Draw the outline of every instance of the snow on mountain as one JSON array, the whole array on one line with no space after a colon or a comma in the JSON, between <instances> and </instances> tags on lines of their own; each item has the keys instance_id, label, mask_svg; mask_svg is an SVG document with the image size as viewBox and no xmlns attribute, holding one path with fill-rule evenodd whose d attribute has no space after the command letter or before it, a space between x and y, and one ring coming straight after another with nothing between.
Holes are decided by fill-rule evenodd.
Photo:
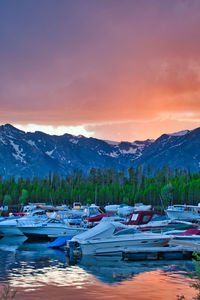
<instances>
[{"instance_id":1,"label":"snow on mountain","mask_svg":"<svg viewBox=\"0 0 200 300\"><path fill-rule=\"evenodd\" d=\"M22 163L26 164L27 163L24 159L24 158L26 155L27 154L23 153L23 149L24 148L20 149L20 146L16 144L11 140L10 139L10 144L11 144L15 151L15 153L12 153L13 156L16 160L20 160Z\"/></svg>"},{"instance_id":2,"label":"snow on mountain","mask_svg":"<svg viewBox=\"0 0 200 300\"><path fill-rule=\"evenodd\" d=\"M105 140L103 141L110 145L116 146L120 144L120 142L108 140Z\"/></svg>"},{"instance_id":3,"label":"snow on mountain","mask_svg":"<svg viewBox=\"0 0 200 300\"><path fill-rule=\"evenodd\" d=\"M187 130L182 130L184 131L180 131L175 133L167 134L170 136L182 136L187 134L191 131Z\"/></svg>"},{"instance_id":4,"label":"snow on mountain","mask_svg":"<svg viewBox=\"0 0 200 300\"><path fill-rule=\"evenodd\" d=\"M32 146L35 147L37 147L34 141L30 140L28 140L27 143Z\"/></svg>"},{"instance_id":5,"label":"snow on mountain","mask_svg":"<svg viewBox=\"0 0 200 300\"><path fill-rule=\"evenodd\" d=\"M52 155L55 149L54 149L50 151L46 151L45 153L49 156L52 157Z\"/></svg>"},{"instance_id":6,"label":"snow on mountain","mask_svg":"<svg viewBox=\"0 0 200 300\"><path fill-rule=\"evenodd\" d=\"M154 165L155 168L161 168L165 165L171 166L173 169L178 168L186 168L190 167L191 171L199 171L200 153L200 127L191 131L187 130L177 133L169 135L170 134L164 134L152 143L148 148L144 149L142 155L139 159L134 162L137 164L146 164L148 163Z\"/></svg>"},{"instance_id":7,"label":"snow on mountain","mask_svg":"<svg viewBox=\"0 0 200 300\"><path fill-rule=\"evenodd\" d=\"M60 136L50 135L37 131L35 133L25 132L17 129L11 125L7 124L0 127L0 173L4 176L22 176L26 177L41 176L46 176L50 170L64 175L71 172L76 168L88 172L92 167L101 168L114 168L119 169L123 168L127 170L132 165L136 166L139 164L152 164L158 169L164 165L169 165L173 168L190 166L191 170L199 170L200 158L200 128L190 131L188 130L173 134L164 134L155 141L151 140L128 142L105 141L93 138L89 138L67 134Z\"/></svg>"}]
</instances>

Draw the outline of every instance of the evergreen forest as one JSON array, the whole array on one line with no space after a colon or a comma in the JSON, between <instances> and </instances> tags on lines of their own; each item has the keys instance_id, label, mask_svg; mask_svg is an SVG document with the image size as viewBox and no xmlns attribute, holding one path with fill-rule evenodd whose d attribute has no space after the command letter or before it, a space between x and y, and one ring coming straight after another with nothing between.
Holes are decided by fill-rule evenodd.
<instances>
[{"instance_id":1,"label":"evergreen forest","mask_svg":"<svg viewBox=\"0 0 200 300\"><path fill-rule=\"evenodd\" d=\"M165 166L161 169L156 170L153 166L139 166L135 167L131 166L128 170L122 170L118 171L114 169L99 169L92 168L88 174L83 174L81 170L76 170L71 174L64 176L54 173L49 172L48 176L44 178L35 177L25 179L21 177L16 179L14 177L5 179L0 176L0 198L1 204L12 206L22 204L44 202L54 205L65 204L72 205L74 201L78 201L85 205L95 203L102 207L108 204L121 204L123 203L131 205L141 202L145 204L150 204L154 207L165 207L171 204L190 204L197 205L200 201L200 172L191 173L189 169L180 169L173 170L169 167Z\"/></svg>"}]
</instances>

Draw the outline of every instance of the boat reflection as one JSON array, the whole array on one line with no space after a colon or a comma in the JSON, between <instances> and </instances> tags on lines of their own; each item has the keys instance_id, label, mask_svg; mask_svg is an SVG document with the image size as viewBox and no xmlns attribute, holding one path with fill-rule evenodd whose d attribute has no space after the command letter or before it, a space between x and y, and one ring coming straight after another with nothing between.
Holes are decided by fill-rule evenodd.
<instances>
[{"instance_id":1,"label":"boat reflection","mask_svg":"<svg viewBox=\"0 0 200 300\"><path fill-rule=\"evenodd\" d=\"M2 251L2 255L0 257L0 281L5 283L9 281L12 287L22 288L27 291L36 289L39 287L44 286L49 284L55 286L83 286L96 280L91 275L77 265L73 266L70 266L64 251L57 250L49 248L47 243L24 243L14 252Z\"/></svg>"},{"instance_id":2,"label":"boat reflection","mask_svg":"<svg viewBox=\"0 0 200 300\"><path fill-rule=\"evenodd\" d=\"M138 285L139 278L144 277L148 279L155 273L156 278L162 278L162 280L170 280L170 274L174 275L172 282L179 280L183 274L179 273L183 265L183 261L169 262L158 261L144 262L134 262L122 261L121 257L83 256L79 262L75 264L68 259L65 252L49 248L47 243L33 243L25 242L18 247L14 252L0 250L0 278L1 284L9 282L13 288L26 292L34 291L35 295L41 290L51 286L53 288L64 287L74 291L81 288L91 293L91 287L95 287L102 299L103 289L113 293L112 287L120 288L121 293L127 293L126 285L132 284L130 286ZM92 295L88 295L87 299L91 299ZM63 294L62 288L58 291ZM80 292L79 299L82 299ZM33 299L40 299L38 296ZM143 283L143 278L140 283ZM175 275L177 271L178 276Z\"/></svg>"},{"instance_id":3,"label":"boat reflection","mask_svg":"<svg viewBox=\"0 0 200 300\"><path fill-rule=\"evenodd\" d=\"M173 271L173 274L183 272L181 273L186 273L183 269L183 261L137 261L131 262L127 261L123 261L120 256L110 257L112 256L87 256L83 256L80 261L79 264L83 269L94 276L98 279L105 283L113 284L113 283L117 284L122 282L126 280L131 280L135 276L140 273L149 272L157 270L163 270L163 274ZM191 261L186 263L191 264Z\"/></svg>"},{"instance_id":4,"label":"boat reflection","mask_svg":"<svg viewBox=\"0 0 200 300\"><path fill-rule=\"evenodd\" d=\"M4 251L16 251L27 239L27 237L23 236L5 236L7 237L2 237L0 240L0 249Z\"/></svg>"}]
</instances>

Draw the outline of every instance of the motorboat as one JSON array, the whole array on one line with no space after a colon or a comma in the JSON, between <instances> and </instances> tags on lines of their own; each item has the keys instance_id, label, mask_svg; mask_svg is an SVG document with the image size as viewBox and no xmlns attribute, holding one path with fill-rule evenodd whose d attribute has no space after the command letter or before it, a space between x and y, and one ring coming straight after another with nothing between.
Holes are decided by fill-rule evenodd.
<instances>
[{"instance_id":1,"label":"motorboat","mask_svg":"<svg viewBox=\"0 0 200 300\"><path fill-rule=\"evenodd\" d=\"M24 234L19 230L17 226L23 223L24 224L29 224L45 218L47 218L47 217L44 210L36 210L27 215L26 215L22 217L15 217L11 216L11 217L1 222L0 223L0 235L3 236L9 236L14 235L19 236Z\"/></svg>"},{"instance_id":2,"label":"motorboat","mask_svg":"<svg viewBox=\"0 0 200 300\"><path fill-rule=\"evenodd\" d=\"M117 255L121 254L125 250L132 247L159 247L167 245L170 240L171 240L171 236L162 234L156 234L149 232L142 232L138 231L120 223L116 222L102 222L98 224L98 225L84 233L78 235L72 238L67 244L69 248L81 251L82 255Z\"/></svg>"},{"instance_id":3,"label":"motorboat","mask_svg":"<svg viewBox=\"0 0 200 300\"><path fill-rule=\"evenodd\" d=\"M159 213L160 212L149 210L146 210L142 211L134 211L131 215L127 216L126 222L122 222L127 225L131 225L131 227L143 231L162 232L172 230L186 230L192 228L196 228L200 225L189 222L178 220L172 220L165 215L164 216Z\"/></svg>"},{"instance_id":4,"label":"motorboat","mask_svg":"<svg viewBox=\"0 0 200 300\"><path fill-rule=\"evenodd\" d=\"M130 214L134 211L134 207L133 206L129 206L125 204L122 204L117 210L117 214L121 217L122 217L126 216Z\"/></svg>"},{"instance_id":5,"label":"motorboat","mask_svg":"<svg viewBox=\"0 0 200 300\"><path fill-rule=\"evenodd\" d=\"M116 204L112 204L110 205L106 205L104 208L107 213L113 213L117 214L117 211L120 206L121 205Z\"/></svg>"},{"instance_id":6,"label":"motorboat","mask_svg":"<svg viewBox=\"0 0 200 300\"><path fill-rule=\"evenodd\" d=\"M177 230L166 232L166 234L173 235L174 239L174 240L185 241L191 242L200 243L200 230L198 229L189 229L185 231L181 230Z\"/></svg>"},{"instance_id":7,"label":"motorboat","mask_svg":"<svg viewBox=\"0 0 200 300\"><path fill-rule=\"evenodd\" d=\"M134 206L134 211L146 211L151 209L151 205L146 205L142 203L136 203Z\"/></svg>"},{"instance_id":8,"label":"motorboat","mask_svg":"<svg viewBox=\"0 0 200 300\"><path fill-rule=\"evenodd\" d=\"M75 203L73 206L73 208L67 211L66 214L68 216L76 215L82 218L87 217L97 216L98 215L102 213L102 212L98 206L94 204L89 205L91 206L81 206Z\"/></svg>"},{"instance_id":9,"label":"motorboat","mask_svg":"<svg viewBox=\"0 0 200 300\"><path fill-rule=\"evenodd\" d=\"M25 236L30 237L40 237L45 238L63 236L74 236L81 233L86 231L88 229L87 228L79 226L73 226L68 223L67 219L55 218L49 218L43 222L35 223L33 224L19 225L18 228Z\"/></svg>"},{"instance_id":10,"label":"motorboat","mask_svg":"<svg viewBox=\"0 0 200 300\"><path fill-rule=\"evenodd\" d=\"M166 212L169 218L172 219L180 220L193 221L200 221L200 202L197 206L191 205L175 205L169 206L166 210Z\"/></svg>"},{"instance_id":11,"label":"motorboat","mask_svg":"<svg viewBox=\"0 0 200 300\"><path fill-rule=\"evenodd\" d=\"M87 221L92 223L95 222L99 222L104 218L113 216L113 213L103 213L101 214L96 215L94 216L88 217L84 220L88 220Z\"/></svg>"}]
</instances>

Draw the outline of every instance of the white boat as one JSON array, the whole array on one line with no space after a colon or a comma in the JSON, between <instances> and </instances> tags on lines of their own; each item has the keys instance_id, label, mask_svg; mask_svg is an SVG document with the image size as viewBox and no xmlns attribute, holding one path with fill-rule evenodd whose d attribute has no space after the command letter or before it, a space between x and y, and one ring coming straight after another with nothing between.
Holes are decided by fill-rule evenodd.
<instances>
[{"instance_id":1,"label":"white boat","mask_svg":"<svg viewBox=\"0 0 200 300\"><path fill-rule=\"evenodd\" d=\"M118 209L120 206L121 205L113 204L111 205L106 205L104 208L106 212L111 213L115 213L116 214Z\"/></svg>"},{"instance_id":2,"label":"white boat","mask_svg":"<svg viewBox=\"0 0 200 300\"><path fill-rule=\"evenodd\" d=\"M182 241L189 242L193 244L194 243L200 244L200 230L198 229L189 229L185 231L181 230L179 230L169 231L164 234L174 235L173 236L173 242L178 241Z\"/></svg>"},{"instance_id":3,"label":"white boat","mask_svg":"<svg viewBox=\"0 0 200 300\"><path fill-rule=\"evenodd\" d=\"M140 232L127 226L120 223L114 222L103 222L84 233L75 236L72 240L68 242L68 246L72 249L79 249L83 255L119 255L125 250L132 247L158 247L167 245L170 240L171 240L171 236L162 234L154 234L150 232L146 233Z\"/></svg>"},{"instance_id":4,"label":"white boat","mask_svg":"<svg viewBox=\"0 0 200 300\"><path fill-rule=\"evenodd\" d=\"M151 205L146 205L142 203L136 203L134 206L134 211L147 211L151 209Z\"/></svg>"},{"instance_id":5,"label":"white boat","mask_svg":"<svg viewBox=\"0 0 200 300\"><path fill-rule=\"evenodd\" d=\"M166 211L167 214L170 219L182 220L189 221L199 221L200 219L200 204L199 202L198 206L190 205L177 205L169 206Z\"/></svg>"},{"instance_id":6,"label":"white boat","mask_svg":"<svg viewBox=\"0 0 200 300\"><path fill-rule=\"evenodd\" d=\"M134 212L135 211L147 211L151 209L151 205L145 205L142 203L137 203L133 206L129 206L124 204L120 205L120 206L117 210L118 215L122 217L126 216Z\"/></svg>"},{"instance_id":7,"label":"white boat","mask_svg":"<svg viewBox=\"0 0 200 300\"><path fill-rule=\"evenodd\" d=\"M18 226L18 228L21 232L23 234L27 236L28 237L45 237L47 238L53 236L53 237L64 236L73 236L81 233L86 231L88 229L80 226L72 226L67 223L68 222L63 219L53 218L49 218L44 222L36 223L38 224L22 225Z\"/></svg>"},{"instance_id":8,"label":"white boat","mask_svg":"<svg viewBox=\"0 0 200 300\"><path fill-rule=\"evenodd\" d=\"M117 210L117 214L121 217L123 217L128 215L132 213L133 213L134 209L134 207L132 206L124 205L122 204Z\"/></svg>"},{"instance_id":9,"label":"white boat","mask_svg":"<svg viewBox=\"0 0 200 300\"><path fill-rule=\"evenodd\" d=\"M36 222L42 218L42 217L46 218L45 211L41 210L38 210L34 211L28 215L26 215L22 217L11 217L7 219L4 221L0 222L0 235L3 236L10 236L12 235L19 236L24 234L19 230L17 226L21 223L31 223Z\"/></svg>"},{"instance_id":10,"label":"white boat","mask_svg":"<svg viewBox=\"0 0 200 300\"><path fill-rule=\"evenodd\" d=\"M102 212L99 207L100 206L94 205L96 204L92 204L89 206L73 206L73 208L67 211L66 214L66 215L70 216L73 215L77 215L81 217L81 218L85 217L89 217L98 215L102 213Z\"/></svg>"}]
</instances>

